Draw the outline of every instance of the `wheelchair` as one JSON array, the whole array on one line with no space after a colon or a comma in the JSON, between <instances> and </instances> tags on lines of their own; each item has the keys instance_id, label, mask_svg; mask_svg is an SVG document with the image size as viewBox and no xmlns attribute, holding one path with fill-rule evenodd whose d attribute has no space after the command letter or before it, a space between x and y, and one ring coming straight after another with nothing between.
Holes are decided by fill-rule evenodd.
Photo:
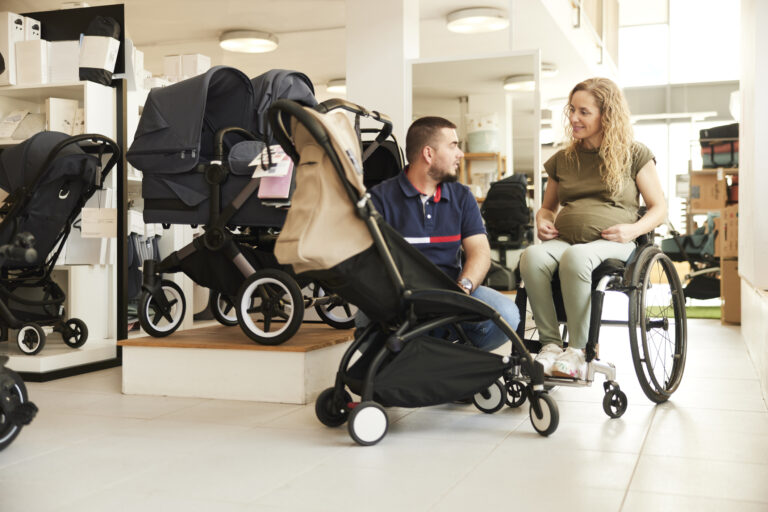
<instances>
[{"instance_id":1,"label":"wheelchair","mask_svg":"<svg viewBox=\"0 0 768 512\"><path fill-rule=\"evenodd\" d=\"M679 386L684 372L687 344L687 325L683 287L672 261L660 248L652 244L648 234L636 239L637 246L627 262L616 259L607 259L594 269L592 276L591 313L586 350L587 372L584 380L564 377L547 377L544 382L546 387L563 386L582 387L591 386L597 373L605 376L603 406L604 412L613 419L623 415L627 408L627 398L616 380L616 366L599 360L599 333L601 325L627 325L629 329L630 348L634 367L639 383L644 393L652 402L661 403L669 399ZM531 317L524 285L519 278L515 302L520 310L520 323L516 331L530 351L537 352L541 345L537 341L535 325L530 324ZM511 407L519 407L525 402L530 379L516 367L503 378L507 394L506 403ZM603 299L608 291L622 292L629 297L628 320L602 320ZM558 320L562 325L566 320L559 279L556 272L552 284ZM563 325L563 341L567 344L567 326Z\"/></svg>"}]
</instances>

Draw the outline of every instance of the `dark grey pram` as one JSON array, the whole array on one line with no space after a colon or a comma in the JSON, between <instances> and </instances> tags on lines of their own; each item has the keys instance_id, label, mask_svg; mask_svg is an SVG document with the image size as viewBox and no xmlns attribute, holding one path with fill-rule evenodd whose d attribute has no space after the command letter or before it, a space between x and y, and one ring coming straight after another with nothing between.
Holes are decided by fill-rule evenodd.
<instances>
[{"instance_id":1,"label":"dark grey pram","mask_svg":"<svg viewBox=\"0 0 768 512\"><path fill-rule=\"evenodd\" d=\"M167 336L180 326L186 309L184 294L175 282L161 278L164 273L183 272L199 284L212 290L210 303L217 319L225 325L239 324L248 336L259 343L272 345L282 343L297 331L302 321L305 307L313 304L326 322L339 327L352 327L349 307L316 287L315 298L304 298L300 290L312 281L297 280L289 267L279 265L273 254L274 242L286 216L285 204L269 204L256 196L260 180L252 177L254 169L248 165L272 141L264 117L268 107L276 98L289 97L308 105L316 104L311 81L301 73L276 69L252 80L236 69L219 65L200 76L150 92L127 159L143 173L144 220L151 223L204 225L204 234L160 262L146 261L143 267L143 291L138 310L139 321L146 332L154 336ZM334 325L335 315L328 310L338 306L348 312L345 323Z\"/></svg>"},{"instance_id":2,"label":"dark grey pram","mask_svg":"<svg viewBox=\"0 0 768 512\"><path fill-rule=\"evenodd\" d=\"M41 132L22 143L4 151L0 156L0 186L10 193L0 212L4 217L0 226L0 244L8 244L24 231L32 235L36 252L34 259L6 262L0 281L0 326L3 340L7 340L9 328L18 329L17 342L23 353L31 355L38 353L45 345L45 334L41 326L53 325L54 331L60 332L66 344L74 348L82 346L88 338L87 325L80 319L72 318L65 321L64 302L67 296L51 278L51 273L71 229L72 224L89 198L100 188L104 179L120 157L120 150L114 141L100 135L80 135L72 137L58 132ZM108 162L102 166L102 157L110 156Z\"/></svg>"}]
</instances>

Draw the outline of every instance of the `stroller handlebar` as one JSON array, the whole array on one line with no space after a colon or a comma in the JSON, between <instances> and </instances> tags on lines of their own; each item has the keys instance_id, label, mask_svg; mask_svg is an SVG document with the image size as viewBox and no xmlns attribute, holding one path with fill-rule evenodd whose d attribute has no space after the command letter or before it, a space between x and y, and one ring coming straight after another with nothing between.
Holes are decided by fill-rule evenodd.
<instances>
[{"instance_id":1,"label":"stroller handlebar","mask_svg":"<svg viewBox=\"0 0 768 512\"><path fill-rule=\"evenodd\" d=\"M322 113L327 113L333 110L340 109L346 110L360 116L370 117L384 125L380 133L376 138L377 144L383 141L392 133L392 122L388 115L375 111L370 111L359 105L339 98L332 98L317 105L315 109Z\"/></svg>"}]
</instances>

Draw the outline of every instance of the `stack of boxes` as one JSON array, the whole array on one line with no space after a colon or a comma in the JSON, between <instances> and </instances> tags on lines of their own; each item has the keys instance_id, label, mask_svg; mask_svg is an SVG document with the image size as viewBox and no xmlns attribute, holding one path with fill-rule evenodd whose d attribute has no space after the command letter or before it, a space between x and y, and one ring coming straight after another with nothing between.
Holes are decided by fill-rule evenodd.
<instances>
[{"instance_id":1,"label":"stack of boxes","mask_svg":"<svg viewBox=\"0 0 768 512\"><path fill-rule=\"evenodd\" d=\"M715 170L695 171L690 172L690 186L689 203L690 213L697 214L715 211L720 211L720 217L715 219L715 228L717 233L714 256L720 259L721 313L721 322L739 324L741 320L740 307L740 279L738 271L738 170L719 168Z\"/></svg>"}]
</instances>

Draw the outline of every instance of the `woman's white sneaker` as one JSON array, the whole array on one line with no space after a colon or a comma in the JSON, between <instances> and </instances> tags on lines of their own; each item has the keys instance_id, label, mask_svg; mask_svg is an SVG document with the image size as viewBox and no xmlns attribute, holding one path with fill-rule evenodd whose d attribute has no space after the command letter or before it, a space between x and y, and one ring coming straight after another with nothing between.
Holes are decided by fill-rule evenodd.
<instances>
[{"instance_id":1,"label":"woman's white sneaker","mask_svg":"<svg viewBox=\"0 0 768 512\"><path fill-rule=\"evenodd\" d=\"M543 346L535 358L535 361L539 362L543 367L545 376L552 376L553 365L556 360L563 352L562 347L554 343L548 343Z\"/></svg>"}]
</instances>

